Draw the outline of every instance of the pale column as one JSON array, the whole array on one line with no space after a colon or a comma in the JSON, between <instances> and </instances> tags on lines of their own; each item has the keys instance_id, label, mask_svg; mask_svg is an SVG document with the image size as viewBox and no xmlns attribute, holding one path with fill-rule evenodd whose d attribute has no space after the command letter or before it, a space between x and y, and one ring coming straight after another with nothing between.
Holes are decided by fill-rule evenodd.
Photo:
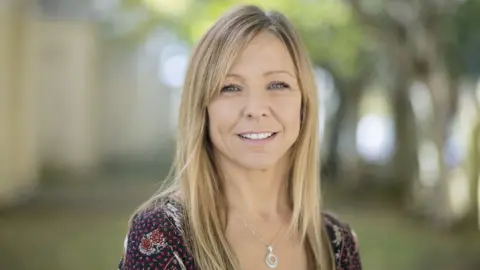
<instances>
[{"instance_id":1,"label":"pale column","mask_svg":"<svg viewBox=\"0 0 480 270\"><path fill-rule=\"evenodd\" d=\"M148 66L155 66L159 56L146 55L142 50L126 50L119 46L115 47L111 46L105 56L105 64L103 78L104 85L102 89L101 109L102 115L102 150L106 161L114 163L150 163L159 161L159 155L173 147L171 140L172 134L170 126L170 112L171 100L169 96L170 91L160 84L158 77L157 70Z\"/></svg>"},{"instance_id":2,"label":"pale column","mask_svg":"<svg viewBox=\"0 0 480 270\"><path fill-rule=\"evenodd\" d=\"M8 6L6 0L0 8L0 206L11 204L23 198L34 191L38 182L38 161L36 153L35 100L32 90L23 87L24 78L23 69L25 56L23 46L25 42L24 30L26 25L25 16L12 4Z\"/></svg>"},{"instance_id":3,"label":"pale column","mask_svg":"<svg viewBox=\"0 0 480 270\"><path fill-rule=\"evenodd\" d=\"M90 172L98 166L98 150L97 141L98 131L95 120L98 103L98 96L96 87L96 42L94 25L87 22L78 21L44 20L36 23L35 30L32 34L34 47L30 47L33 61L29 66L29 82L35 82L28 87L37 88L39 105L40 141L41 145L40 154L43 162L46 166L74 172Z\"/></svg>"},{"instance_id":4,"label":"pale column","mask_svg":"<svg viewBox=\"0 0 480 270\"><path fill-rule=\"evenodd\" d=\"M13 24L14 19L12 11L5 6L0 6L0 204L4 204L11 199L5 197L12 193L14 182L12 176L12 160L10 155L12 151L10 141L12 136L11 135L11 94L13 73L10 67L10 57L12 48Z\"/></svg>"}]
</instances>

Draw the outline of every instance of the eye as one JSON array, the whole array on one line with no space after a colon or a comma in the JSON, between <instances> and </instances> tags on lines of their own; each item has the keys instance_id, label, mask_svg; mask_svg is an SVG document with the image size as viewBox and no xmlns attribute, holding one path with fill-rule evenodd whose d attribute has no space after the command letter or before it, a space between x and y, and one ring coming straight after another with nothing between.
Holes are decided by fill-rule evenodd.
<instances>
[{"instance_id":1,"label":"eye","mask_svg":"<svg viewBox=\"0 0 480 270\"><path fill-rule=\"evenodd\" d=\"M291 87L286 83L281 81L273 81L275 82L271 82L268 86L268 89L272 89L276 90L279 89L287 89Z\"/></svg>"},{"instance_id":2,"label":"eye","mask_svg":"<svg viewBox=\"0 0 480 270\"><path fill-rule=\"evenodd\" d=\"M236 92L241 90L239 86L232 84L228 84L230 85L223 86L220 91L221 93L226 92Z\"/></svg>"}]
</instances>

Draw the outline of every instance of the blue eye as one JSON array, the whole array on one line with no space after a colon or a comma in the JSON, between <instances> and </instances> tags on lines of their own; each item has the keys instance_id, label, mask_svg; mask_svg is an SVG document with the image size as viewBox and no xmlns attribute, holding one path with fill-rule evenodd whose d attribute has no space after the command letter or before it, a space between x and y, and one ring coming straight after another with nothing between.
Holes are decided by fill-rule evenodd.
<instances>
[{"instance_id":1,"label":"blue eye","mask_svg":"<svg viewBox=\"0 0 480 270\"><path fill-rule=\"evenodd\" d=\"M229 85L225 85L227 86L222 87L220 92L233 92L240 91L240 87L236 86L238 85L231 84Z\"/></svg>"},{"instance_id":2,"label":"blue eye","mask_svg":"<svg viewBox=\"0 0 480 270\"><path fill-rule=\"evenodd\" d=\"M286 83L279 81L273 81L275 82L271 82L268 86L268 89L275 89L273 90L280 89L287 89L291 87Z\"/></svg>"}]
</instances>

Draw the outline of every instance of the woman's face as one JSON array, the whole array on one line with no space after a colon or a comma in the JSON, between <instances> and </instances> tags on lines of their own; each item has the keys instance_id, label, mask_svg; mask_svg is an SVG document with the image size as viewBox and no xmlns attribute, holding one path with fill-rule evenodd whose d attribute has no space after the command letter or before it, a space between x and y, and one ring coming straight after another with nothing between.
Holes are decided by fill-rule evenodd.
<instances>
[{"instance_id":1,"label":"woman's face","mask_svg":"<svg viewBox=\"0 0 480 270\"><path fill-rule=\"evenodd\" d=\"M209 133L216 155L222 159L248 170L268 169L276 165L286 154L298 137L300 128L300 115L302 98L297 81L294 64L286 48L278 38L269 32L263 32L253 39L236 60L224 80L220 95L208 105Z\"/></svg>"}]
</instances>

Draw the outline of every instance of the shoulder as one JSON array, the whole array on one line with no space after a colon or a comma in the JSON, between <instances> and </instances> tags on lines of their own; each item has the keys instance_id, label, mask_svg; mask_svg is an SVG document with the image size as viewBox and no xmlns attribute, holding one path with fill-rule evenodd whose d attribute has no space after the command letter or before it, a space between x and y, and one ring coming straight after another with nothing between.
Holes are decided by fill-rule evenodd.
<instances>
[{"instance_id":1,"label":"shoulder","mask_svg":"<svg viewBox=\"0 0 480 270\"><path fill-rule=\"evenodd\" d=\"M128 233L125 240L123 254L119 269L142 269L146 268L176 269L179 267L186 266L191 261L184 243L182 226L181 222L182 212L181 207L173 200L167 199L157 203L152 209L144 210L136 214L132 219Z\"/></svg>"},{"instance_id":2,"label":"shoulder","mask_svg":"<svg viewBox=\"0 0 480 270\"><path fill-rule=\"evenodd\" d=\"M350 226L350 225L340 220L334 215L331 213L322 213L322 217L325 229L327 233L331 248L334 256L336 267L342 269L360 270L361 266L359 250L358 239L354 231Z\"/></svg>"}]
</instances>

